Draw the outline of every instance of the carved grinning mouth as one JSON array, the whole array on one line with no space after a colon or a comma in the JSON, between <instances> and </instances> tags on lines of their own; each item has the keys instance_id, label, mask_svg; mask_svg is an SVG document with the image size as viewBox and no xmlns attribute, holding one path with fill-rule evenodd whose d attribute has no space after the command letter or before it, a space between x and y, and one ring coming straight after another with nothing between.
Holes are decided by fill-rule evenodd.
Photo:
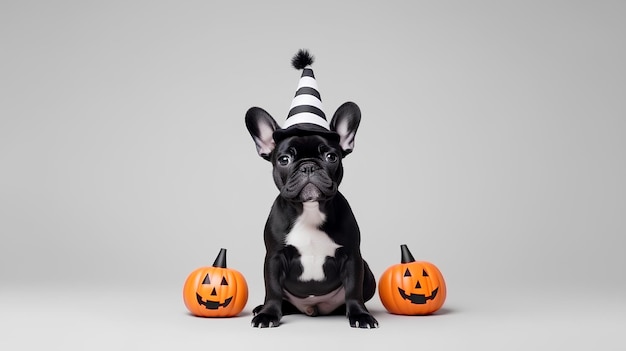
<instances>
[{"instance_id":1,"label":"carved grinning mouth","mask_svg":"<svg viewBox=\"0 0 626 351\"><path fill-rule=\"evenodd\" d=\"M400 295L404 298L402 299L408 300L413 304L425 304L428 300L432 300L436 297L438 290L438 288L432 291L431 296L428 296L428 297L423 294L413 294L407 295L405 291L403 289L399 288L398 288Z\"/></svg>"},{"instance_id":2,"label":"carved grinning mouth","mask_svg":"<svg viewBox=\"0 0 626 351\"><path fill-rule=\"evenodd\" d=\"M232 296L226 299L225 302L220 304L219 302L207 300L208 301L204 301L202 297L197 293L196 294L198 303L203 306L207 309L211 310L215 310L219 308L220 307L227 307L230 303L231 302L233 297Z\"/></svg>"}]
</instances>

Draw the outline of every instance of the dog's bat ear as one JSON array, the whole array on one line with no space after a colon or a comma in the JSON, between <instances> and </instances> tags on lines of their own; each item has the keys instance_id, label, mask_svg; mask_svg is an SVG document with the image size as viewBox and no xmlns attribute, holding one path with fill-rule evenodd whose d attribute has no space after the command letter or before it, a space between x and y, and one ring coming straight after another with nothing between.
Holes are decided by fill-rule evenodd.
<instances>
[{"instance_id":1,"label":"dog's bat ear","mask_svg":"<svg viewBox=\"0 0 626 351\"><path fill-rule=\"evenodd\" d=\"M337 109L330 123L330 129L339 134L340 140L340 145L343 150L345 156L350 153L351 153L354 147L355 136L360 123L361 115L360 109L354 102L346 102Z\"/></svg>"},{"instance_id":2,"label":"dog's bat ear","mask_svg":"<svg viewBox=\"0 0 626 351\"><path fill-rule=\"evenodd\" d=\"M271 115L261 108L257 107L252 107L247 112L245 116L245 123L247 128L255 143L258 154L263 158L269 161L271 152L274 150L275 144L273 137L273 132L280 128Z\"/></svg>"}]
</instances>

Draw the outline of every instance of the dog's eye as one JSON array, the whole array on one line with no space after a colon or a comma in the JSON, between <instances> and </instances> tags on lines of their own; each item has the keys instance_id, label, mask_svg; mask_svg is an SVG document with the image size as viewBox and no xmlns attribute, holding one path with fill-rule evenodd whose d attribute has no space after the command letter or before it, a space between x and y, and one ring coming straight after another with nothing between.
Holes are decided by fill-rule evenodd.
<instances>
[{"instance_id":1,"label":"dog's eye","mask_svg":"<svg viewBox=\"0 0 626 351\"><path fill-rule=\"evenodd\" d=\"M335 153L331 152L326 154L326 161L333 163L337 162L338 158L338 155Z\"/></svg>"},{"instance_id":2,"label":"dog's eye","mask_svg":"<svg viewBox=\"0 0 626 351\"><path fill-rule=\"evenodd\" d=\"M278 163L283 166L284 166L288 165L291 161L291 156L287 155L283 155L278 158Z\"/></svg>"}]
</instances>

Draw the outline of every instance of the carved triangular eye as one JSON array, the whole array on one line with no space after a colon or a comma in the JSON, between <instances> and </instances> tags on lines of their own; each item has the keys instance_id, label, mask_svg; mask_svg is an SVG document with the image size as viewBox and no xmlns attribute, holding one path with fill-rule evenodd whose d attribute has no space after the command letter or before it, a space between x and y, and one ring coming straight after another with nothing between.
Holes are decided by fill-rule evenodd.
<instances>
[{"instance_id":1,"label":"carved triangular eye","mask_svg":"<svg viewBox=\"0 0 626 351\"><path fill-rule=\"evenodd\" d=\"M221 285L228 285L227 281L226 281L225 277L223 277L221 283Z\"/></svg>"},{"instance_id":2,"label":"carved triangular eye","mask_svg":"<svg viewBox=\"0 0 626 351\"><path fill-rule=\"evenodd\" d=\"M407 268L404 274L404 277L411 277L411 274L408 268Z\"/></svg>"},{"instance_id":3,"label":"carved triangular eye","mask_svg":"<svg viewBox=\"0 0 626 351\"><path fill-rule=\"evenodd\" d=\"M209 275L207 274L204 279L202 283L203 284L210 284L210 282Z\"/></svg>"},{"instance_id":4,"label":"carved triangular eye","mask_svg":"<svg viewBox=\"0 0 626 351\"><path fill-rule=\"evenodd\" d=\"M424 277L428 277L429 276L427 272L424 270L423 271L423 275Z\"/></svg>"}]
</instances>

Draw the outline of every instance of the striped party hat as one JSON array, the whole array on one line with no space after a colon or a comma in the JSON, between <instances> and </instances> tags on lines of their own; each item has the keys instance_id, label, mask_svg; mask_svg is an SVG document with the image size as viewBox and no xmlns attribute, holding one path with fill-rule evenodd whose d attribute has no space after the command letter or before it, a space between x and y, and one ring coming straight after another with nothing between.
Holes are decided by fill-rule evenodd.
<instances>
[{"instance_id":1,"label":"striped party hat","mask_svg":"<svg viewBox=\"0 0 626 351\"><path fill-rule=\"evenodd\" d=\"M332 138L338 139L338 134L330 129L329 123L324 112L321 97L313 71L311 67L315 58L305 50L299 50L297 54L292 58L292 66L297 69L302 71L295 95L292 101L288 115L282 129L275 130L273 137L276 142L289 136L300 135L309 135L316 134Z\"/></svg>"}]
</instances>

